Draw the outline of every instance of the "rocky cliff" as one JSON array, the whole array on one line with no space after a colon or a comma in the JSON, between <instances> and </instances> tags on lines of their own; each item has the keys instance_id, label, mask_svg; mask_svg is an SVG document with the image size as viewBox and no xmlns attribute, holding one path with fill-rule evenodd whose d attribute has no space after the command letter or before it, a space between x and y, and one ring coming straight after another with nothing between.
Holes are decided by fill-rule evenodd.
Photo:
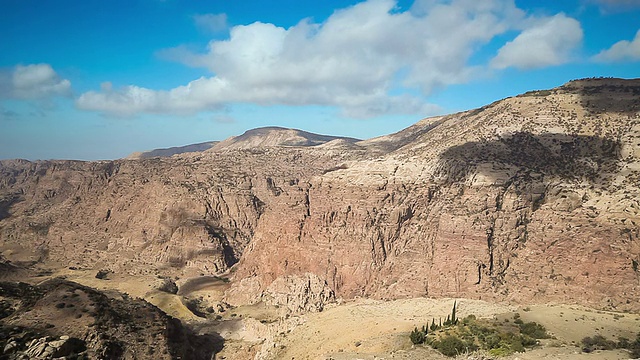
<instances>
[{"instance_id":1,"label":"rocky cliff","mask_svg":"<svg viewBox=\"0 0 640 360\"><path fill-rule=\"evenodd\" d=\"M38 264L51 267L70 266L107 269L134 274L153 272L165 275L220 274L231 269L232 287L226 292L229 303L280 302L294 310L316 309L335 296L389 298L417 296L448 296L529 302L568 302L622 310L640 310L639 228L640 215L640 80L588 79L569 83L554 89L527 93L471 111L423 120L399 133L364 141L322 139L318 146L259 142L252 136L251 145L236 137L224 151L213 148L202 153L177 155L170 158L87 163L70 161L30 162L16 160L0 162L0 252L15 265ZM292 134L271 135L271 139L288 139ZM306 296L285 295L293 290Z\"/></svg>"},{"instance_id":2,"label":"rocky cliff","mask_svg":"<svg viewBox=\"0 0 640 360\"><path fill-rule=\"evenodd\" d=\"M0 282L0 358L5 359L202 359L211 359L213 353L222 349L223 339L213 334L198 337L182 325L179 320L170 317L154 306L140 299L133 299L124 294L114 294L110 297L93 289L69 281L54 279L35 286L22 283Z\"/></svg>"}]
</instances>

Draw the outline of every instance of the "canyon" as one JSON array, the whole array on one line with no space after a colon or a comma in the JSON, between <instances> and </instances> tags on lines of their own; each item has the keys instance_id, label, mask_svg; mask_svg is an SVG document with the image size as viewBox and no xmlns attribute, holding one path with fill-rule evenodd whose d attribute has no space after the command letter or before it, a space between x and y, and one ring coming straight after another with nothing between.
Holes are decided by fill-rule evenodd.
<instances>
[{"instance_id":1,"label":"canyon","mask_svg":"<svg viewBox=\"0 0 640 360\"><path fill-rule=\"evenodd\" d=\"M191 279L209 275L225 283L217 303L232 307L267 305L274 308L280 316L319 312L336 302L362 298L387 301L414 298L455 298L511 304L571 304L618 312L640 312L640 228L640 80L582 79L548 90L533 91L469 111L424 119L397 133L366 140L319 135L291 129L273 128L255 129L237 137L199 147L109 161L86 162L65 160L36 161L0 160L0 280L19 280L62 274L70 279L97 272L135 279L146 287L159 279L176 279L179 288Z\"/></svg>"}]
</instances>

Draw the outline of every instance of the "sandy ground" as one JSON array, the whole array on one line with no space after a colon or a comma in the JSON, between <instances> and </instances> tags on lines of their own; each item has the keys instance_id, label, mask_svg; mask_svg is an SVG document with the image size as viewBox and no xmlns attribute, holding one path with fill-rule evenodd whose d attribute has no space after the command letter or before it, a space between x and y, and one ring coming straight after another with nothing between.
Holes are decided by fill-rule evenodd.
<instances>
[{"instance_id":1,"label":"sandy ground","mask_svg":"<svg viewBox=\"0 0 640 360\"><path fill-rule=\"evenodd\" d=\"M327 306L323 312L285 318L277 318L277 311L262 304L228 309L219 321L206 320L196 316L183 305L182 296L197 297L209 304L218 303L229 284L213 279L180 280L182 287L178 296L153 289L158 277L151 276L133 278L125 275L110 274L107 280L96 279L94 270L65 270L52 275L64 275L68 279L105 291L115 290L128 293L130 296L144 298L169 314L192 324L202 331L216 331L227 339L225 347L215 359L314 359L333 360L378 359L448 359L429 347L411 345L408 334L415 327L430 323L432 319L445 318L450 313L454 299L430 299L422 298L387 301L360 299ZM594 352L590 354L581 353L579 345L582 338L599 334L614 340L622 336L632 340L640 330L640 315L634 314L607 312L571 305L541 305L519 306L489 303L477 300L456 299L459 318L472 314L483 318L512 319L517 312L524 321L535 321L544 325L555 339L543 340L544 346L502 358L507 360L562 359L571 360L585 359L602 360L629 359L629 354L623 350ZM482 359L482 355L474 355L473 359Z\"/></svg>"},{"instance_id":2,"label":"sandy ground","mask_svg":"<svg viewBox=\"0 0 640 360\"><path fill-rule=\"evenodd\" d=\"M362 300L334 307L321 313L306 315L306 322L289 333L277 339L276 350L271 352L272 359L333 359L337 360L356 359L447 359L438 353L426 347L412 345L407 334L415 327L430 322L432 318L445 317L451 310L453 299L411 299L386 302ZM557 305L540 305L521 308L472 300L458 299L458 314L462 317L471 314L481 317L512 318L517 311L524 321L536 321L546 326L555 339L544 340L544 347L513 355L504 359L628 359L629 355L624 351L605 351L588 354L581 353L578 344L584 337L599 334L614 340L621 336L633 339L640 330L640 319L639 315L604 312L575 306Z\"/></svg>"},{"instance_id":3,"label":"sandy ground","mask_svg":"<svg viewBox=\"0 0 640 360\"><path fill-rule=\"evenodd\" d=\"M445 318L450 313L454 299L409 299L386 302L367 300L361 300L330 308L321 313L308 315L307 322L282 338L281 342L284 348L277 353L278 358L287 359L324 359L328 357L341 358L352 358L352 356L370 355L380 357L395 351L412 349L408 334L414 327L430 323L434 319ZM481 317L491 316L497 312L508 312L513 309L507 306L491 305L480 301L462 300L458 303L458 313L462 317L472 313ZM437 353L430 351L434 357Z\"/></svg>"},{"instance_id":4,"label":"sandy ground","mask_svg":"<svg viewBox=\"0 0 640 360\"><path fill-rule=\"evenodd\" d=\"M151 275L134 277L126 275L114 273L109 273L106 279L98 279L95 277L97 270L73 270L63 269L51 275L54 276L63 276L67 279L105 292L114 291L125 293L133 297L144 299L161 309L168 314L174 317L187 321L197 321L201 319L196 316L183 304L181 296L171 294L156 290L153 285L159 280L156 276Z\"/></svg>"}]
</instances>

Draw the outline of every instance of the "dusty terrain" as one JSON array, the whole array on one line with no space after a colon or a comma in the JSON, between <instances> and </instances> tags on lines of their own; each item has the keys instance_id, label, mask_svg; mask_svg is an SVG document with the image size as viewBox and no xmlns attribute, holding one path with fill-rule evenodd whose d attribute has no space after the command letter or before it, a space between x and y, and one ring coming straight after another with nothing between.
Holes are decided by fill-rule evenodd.
<instances>
[{"instance_id":1,"label":"dusty terrain","mask_svg":"<svg viewBox=\"0 0 640 360\"><path fill-rule=\"evenodd\" d=\"M629 353L623 350L599 351L589 354L581 352L581 339L598 334L614 340L623 337L633 339L640 330L640 315L599 310L580 306L556 304L520 305L497 303L468 299L444 299L416 298L385 301L368 299L342 300L326 306L323 311L294 315L278 306L261 303L236 307L225 307L222 312L216 307L212 314L204 310L207 306L221 304L225 290L233 285L218 278L200 277L178 281L182 286L176 295L156 290L157 277L124 277L111 274L105 279L96 279L94 273L73 271L65 271L65 277L103 291L113 297L121 298L124 292L135 298L142 298L182 321L202 337L215 336L224 345L217 348L216 359L331 359L339 360L372 359L448 359L425 345L412 346L408 334L413 328L447 316L455 300L460 318L472 313L480 318L512 319L517 312L524 321L535 321L544 325L554 338L543 340L540 346L503 358L508 360L549 359L629 359ZM185 304L185 299L200 298L203 315L197 317ZM485 352L467 355L474 359L490 359ZM48 277L37 277L41 282ZM48 304L53 307L55 300ZM54 277L63 273L49 275Z\"/></svg>"},{"instance_id":2,"label":"dusty terrain","mask_svg":"<svg viewBox=\"0 0 640 360\"><path fill-rule=\"evenodd\" d=\"M343 305L309 316L307 322L277 341L277 345L283 347L276 352L276 358L289 359L359 359L418 359L425 358L444 359L448 358L425 346L412 346L408 334L416 325L428 323L432 318L445 317L450 311L453 300L410 299L386 302L363 300ZM601 334L609 338L620 336L634 338L640 326L640 317L628 314L618 320L614 313L600 313L589 309L558 305L544 305L529 307L528 312L516 307L492 304L475 300L463 300L459 302L462 316L473 314L480 317L511 317L517 311L525 321L536 321L543 324L557 339L544 341L545 346L508 357L512 359L564 358L601 359L624 359L630 357L623 351L604 351L597 354L580 354L580 348L575 346L586 336Z\"/></svg>"}]
</instances>

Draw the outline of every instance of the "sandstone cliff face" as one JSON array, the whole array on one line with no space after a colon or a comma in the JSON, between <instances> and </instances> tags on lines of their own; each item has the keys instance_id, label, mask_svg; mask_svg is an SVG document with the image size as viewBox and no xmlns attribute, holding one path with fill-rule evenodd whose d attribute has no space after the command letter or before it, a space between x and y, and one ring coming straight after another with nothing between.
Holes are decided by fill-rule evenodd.
<instances>
[{"instance_id":1,"label":"sandstone cliff face","mask_svg":"<svg viewBox=\"0 0 640 360\"><path fill-rule=\"evenodd\" d=\"M231 151L223 155L215 153L202 157L192 156L136 161L124 160L92 163L65 161L34 162L4 160L0 165L2 219L0 227L0 249L5 257L15 263L45 263L52 267L105 268L114 271L134 274L156 272L167 275L208 273L221 273L237 262L267 207L263 199L276 198L285 190L292 194L281 197L295 197L303 204L307 186L304 179L343 160L343 154L323 153L321 157L295 150L259 149Z\"/></svg>"},{"instance_id":2,"label":"sandstone cliff face","mask_svg":"<svg viewBox=\"0 0 640 360\"><path fill-rule=\"evenodd\" d=\"M576 81L556 89L528 93L467 112L425 120L397 134L365 141L307 147L268 147L228 149L162 159L90 163L5 161L0 163L0 251L10 261L36 261L53 266L109 267L116 271L174 274L222 273L234 265L227 301L237 304L262 300L284 305L292 311L318 309L333 296L391 298L414 296L450 296L530 302L562 301L609 308L640 310L640 268L639 211L640 185L640 82L609 79Z\"/></svg>"},{"instance_id":3,"label":"sandstone cliff face","mask_svg":"<svg viewBox=\"0 0 640 360\"><path fill-rule=\"evenodd\" d=\"M309 272L322 276L339 297L368 296L387 298L410 296L461 296L503 300L576 302L595 306L637 310L640 280L636 265L640 251L638 236L639 185L638 138L640 127L640 83L592 80L571 83L558 89L507 99L481 109L418 123L424 130L413 128L408 134L412 140L380 158L359 160L343 168L310 179L309 213L264 214L278 218L299 219L285 229L259 225L237 269L236 278L255 278L250 284L260 283L262 289L279 276Z\"/></svg>"}]
</instances>

